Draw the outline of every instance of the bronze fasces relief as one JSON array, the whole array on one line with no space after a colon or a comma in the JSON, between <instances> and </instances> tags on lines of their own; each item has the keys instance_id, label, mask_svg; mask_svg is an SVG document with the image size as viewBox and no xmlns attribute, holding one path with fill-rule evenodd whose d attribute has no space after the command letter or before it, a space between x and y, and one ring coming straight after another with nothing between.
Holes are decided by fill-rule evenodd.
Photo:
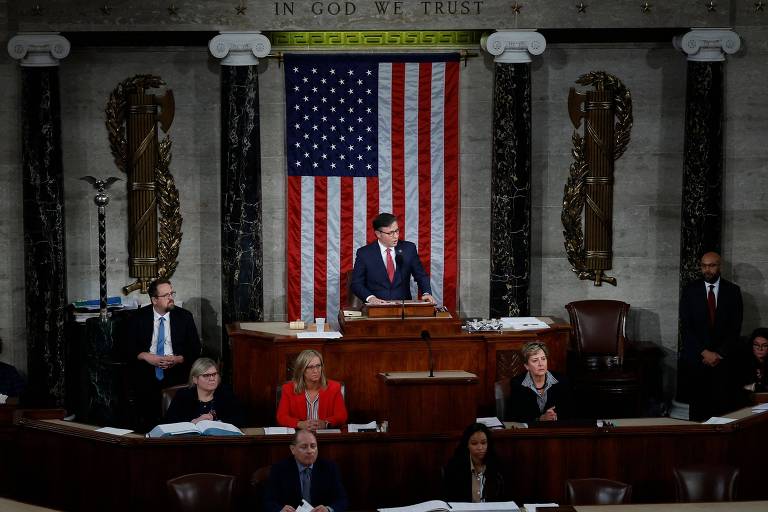
<instances>
[{"instance_id":1,"label":"bronze fasces relief","mask_svg":"<svg viewBox=\"0 0 768 512\"><path fill-rule=\"evenodd\" d=\"M172 140L167 133L174 119L174 98L171 89L166 89L162 94L150 94L147 90L164 88L166 84L160 77L152 75L137 75L122 81L112 92L105 109L107 128L111 150L116 166L127 175L128 186L129 250L129 274L136 281L123 287L123 293L127 295L136 289L145 294L150 281L160 277L171 278L178 264L177 258L182 238L179 193L170 170ZM159 140L158 125L166 134L163 140Z\"/></svg>"},{"instance_id":2,"label":"bronze fasces relief","mask_svg":"<svg viewBox=\"0 0 768 512\"><path fill-rule=\"evenodd\" d=\"M602 71L594 71L581 76L575 83L584 86L593 86L593 90L578 92L571 87L568 100L568 107L571 120L575 128L572 138L572 153L573 159L564 191L561 219L564 227L565 247L568 260L579 279L593 281L596 287L605 282L616 286L616 278L608 276L604 273L612 268L612 234L614 163L624 152L629 142L633 120L632 113L632 102L630 92L617 77ZM584 136L578 132L583 120Z\"/></svg>"}]
</instances>

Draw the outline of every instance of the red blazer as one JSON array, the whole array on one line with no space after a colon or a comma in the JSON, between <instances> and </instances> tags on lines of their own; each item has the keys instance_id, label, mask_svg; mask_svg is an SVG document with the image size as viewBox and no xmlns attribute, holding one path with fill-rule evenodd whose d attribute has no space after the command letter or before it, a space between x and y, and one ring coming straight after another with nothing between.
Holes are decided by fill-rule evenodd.
<instances>
[{"instance_id":1,"label":"red blazer","mask_svg":"<svg viewBox=\"0 0 768 512\"><path fill-rule=\"evenodd\" d=\"M293 387L295 383L291 381L283 384L281 396L277 412L277 421L280 426L296 428L298 421L307 420L306 402L305 393L295 393ZM348 416L341 392L341 387L338 382L328 379L326 389L320 389L319 396L318 415L320 419L328 421L330 425L338 427L346 423Z\"/></svg>"}]
</instances>

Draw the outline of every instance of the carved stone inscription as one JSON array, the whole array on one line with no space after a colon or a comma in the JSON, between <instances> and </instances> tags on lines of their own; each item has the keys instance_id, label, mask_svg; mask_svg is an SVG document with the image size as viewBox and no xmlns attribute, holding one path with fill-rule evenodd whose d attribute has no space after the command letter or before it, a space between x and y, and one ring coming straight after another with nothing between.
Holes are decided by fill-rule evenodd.
<instances>
[{"instance_id":1,"label":"carved stone inscription","mask_svg":"<svg viewBox=\"0 0 768 512\"><path fill-rule=\"evenodd\" d=\"M484 0L422 0L417 2L401 0L376 0L371 2L354 1L318 1L310 2L282 1L273 3L273 15L278 16L303 16L310 13L316 16L328 15L333 16L407 16L419 15L432 16L457 16L476 16L481 14Z\"/></svg>"}]
</instances>

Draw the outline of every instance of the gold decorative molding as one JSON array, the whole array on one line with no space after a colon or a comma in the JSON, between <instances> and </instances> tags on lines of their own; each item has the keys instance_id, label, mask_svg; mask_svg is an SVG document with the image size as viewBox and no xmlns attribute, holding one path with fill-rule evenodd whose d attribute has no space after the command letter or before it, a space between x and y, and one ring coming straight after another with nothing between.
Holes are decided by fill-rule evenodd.
<instances>
[{"instance_id":1,"label":"gold decorative molding","mask_svg":"<svg viewBox=\"0 0 768 512\"><path fill-rule=\"evenodd\" d=\"M467 31L332 31L272 32L264 33L270 40L273 49L278 51L302 49L331 49L335 48L344 49L354 48L393 47L401 49L426 48L435 49L454 49L479 47L484 31Z\"/></svg>"}]
</instances>

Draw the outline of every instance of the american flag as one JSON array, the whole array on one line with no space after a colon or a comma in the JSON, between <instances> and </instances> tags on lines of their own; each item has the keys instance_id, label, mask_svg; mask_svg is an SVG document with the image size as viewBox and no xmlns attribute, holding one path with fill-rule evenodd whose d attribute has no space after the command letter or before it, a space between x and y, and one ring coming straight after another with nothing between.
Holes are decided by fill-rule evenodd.
<instances>
[{"instance_id":1,"label":"american flag","mask_svg":"<svg viewBox=\"0 0 768 512\"><path fill-rule=\"evenodd\" d=\"M352 269L356 249L375 239L370 223L379 212L390 212L398 217L402 238L415 243L426 271L430 274L433 297L453 311L456 305L458 250L459 164L458 112L459 54L417 55L324 55L285 55L287 192L287 311L289 319L325 317L332 323L347 298L342 276Z\"/></svg>"}]
</instances>

